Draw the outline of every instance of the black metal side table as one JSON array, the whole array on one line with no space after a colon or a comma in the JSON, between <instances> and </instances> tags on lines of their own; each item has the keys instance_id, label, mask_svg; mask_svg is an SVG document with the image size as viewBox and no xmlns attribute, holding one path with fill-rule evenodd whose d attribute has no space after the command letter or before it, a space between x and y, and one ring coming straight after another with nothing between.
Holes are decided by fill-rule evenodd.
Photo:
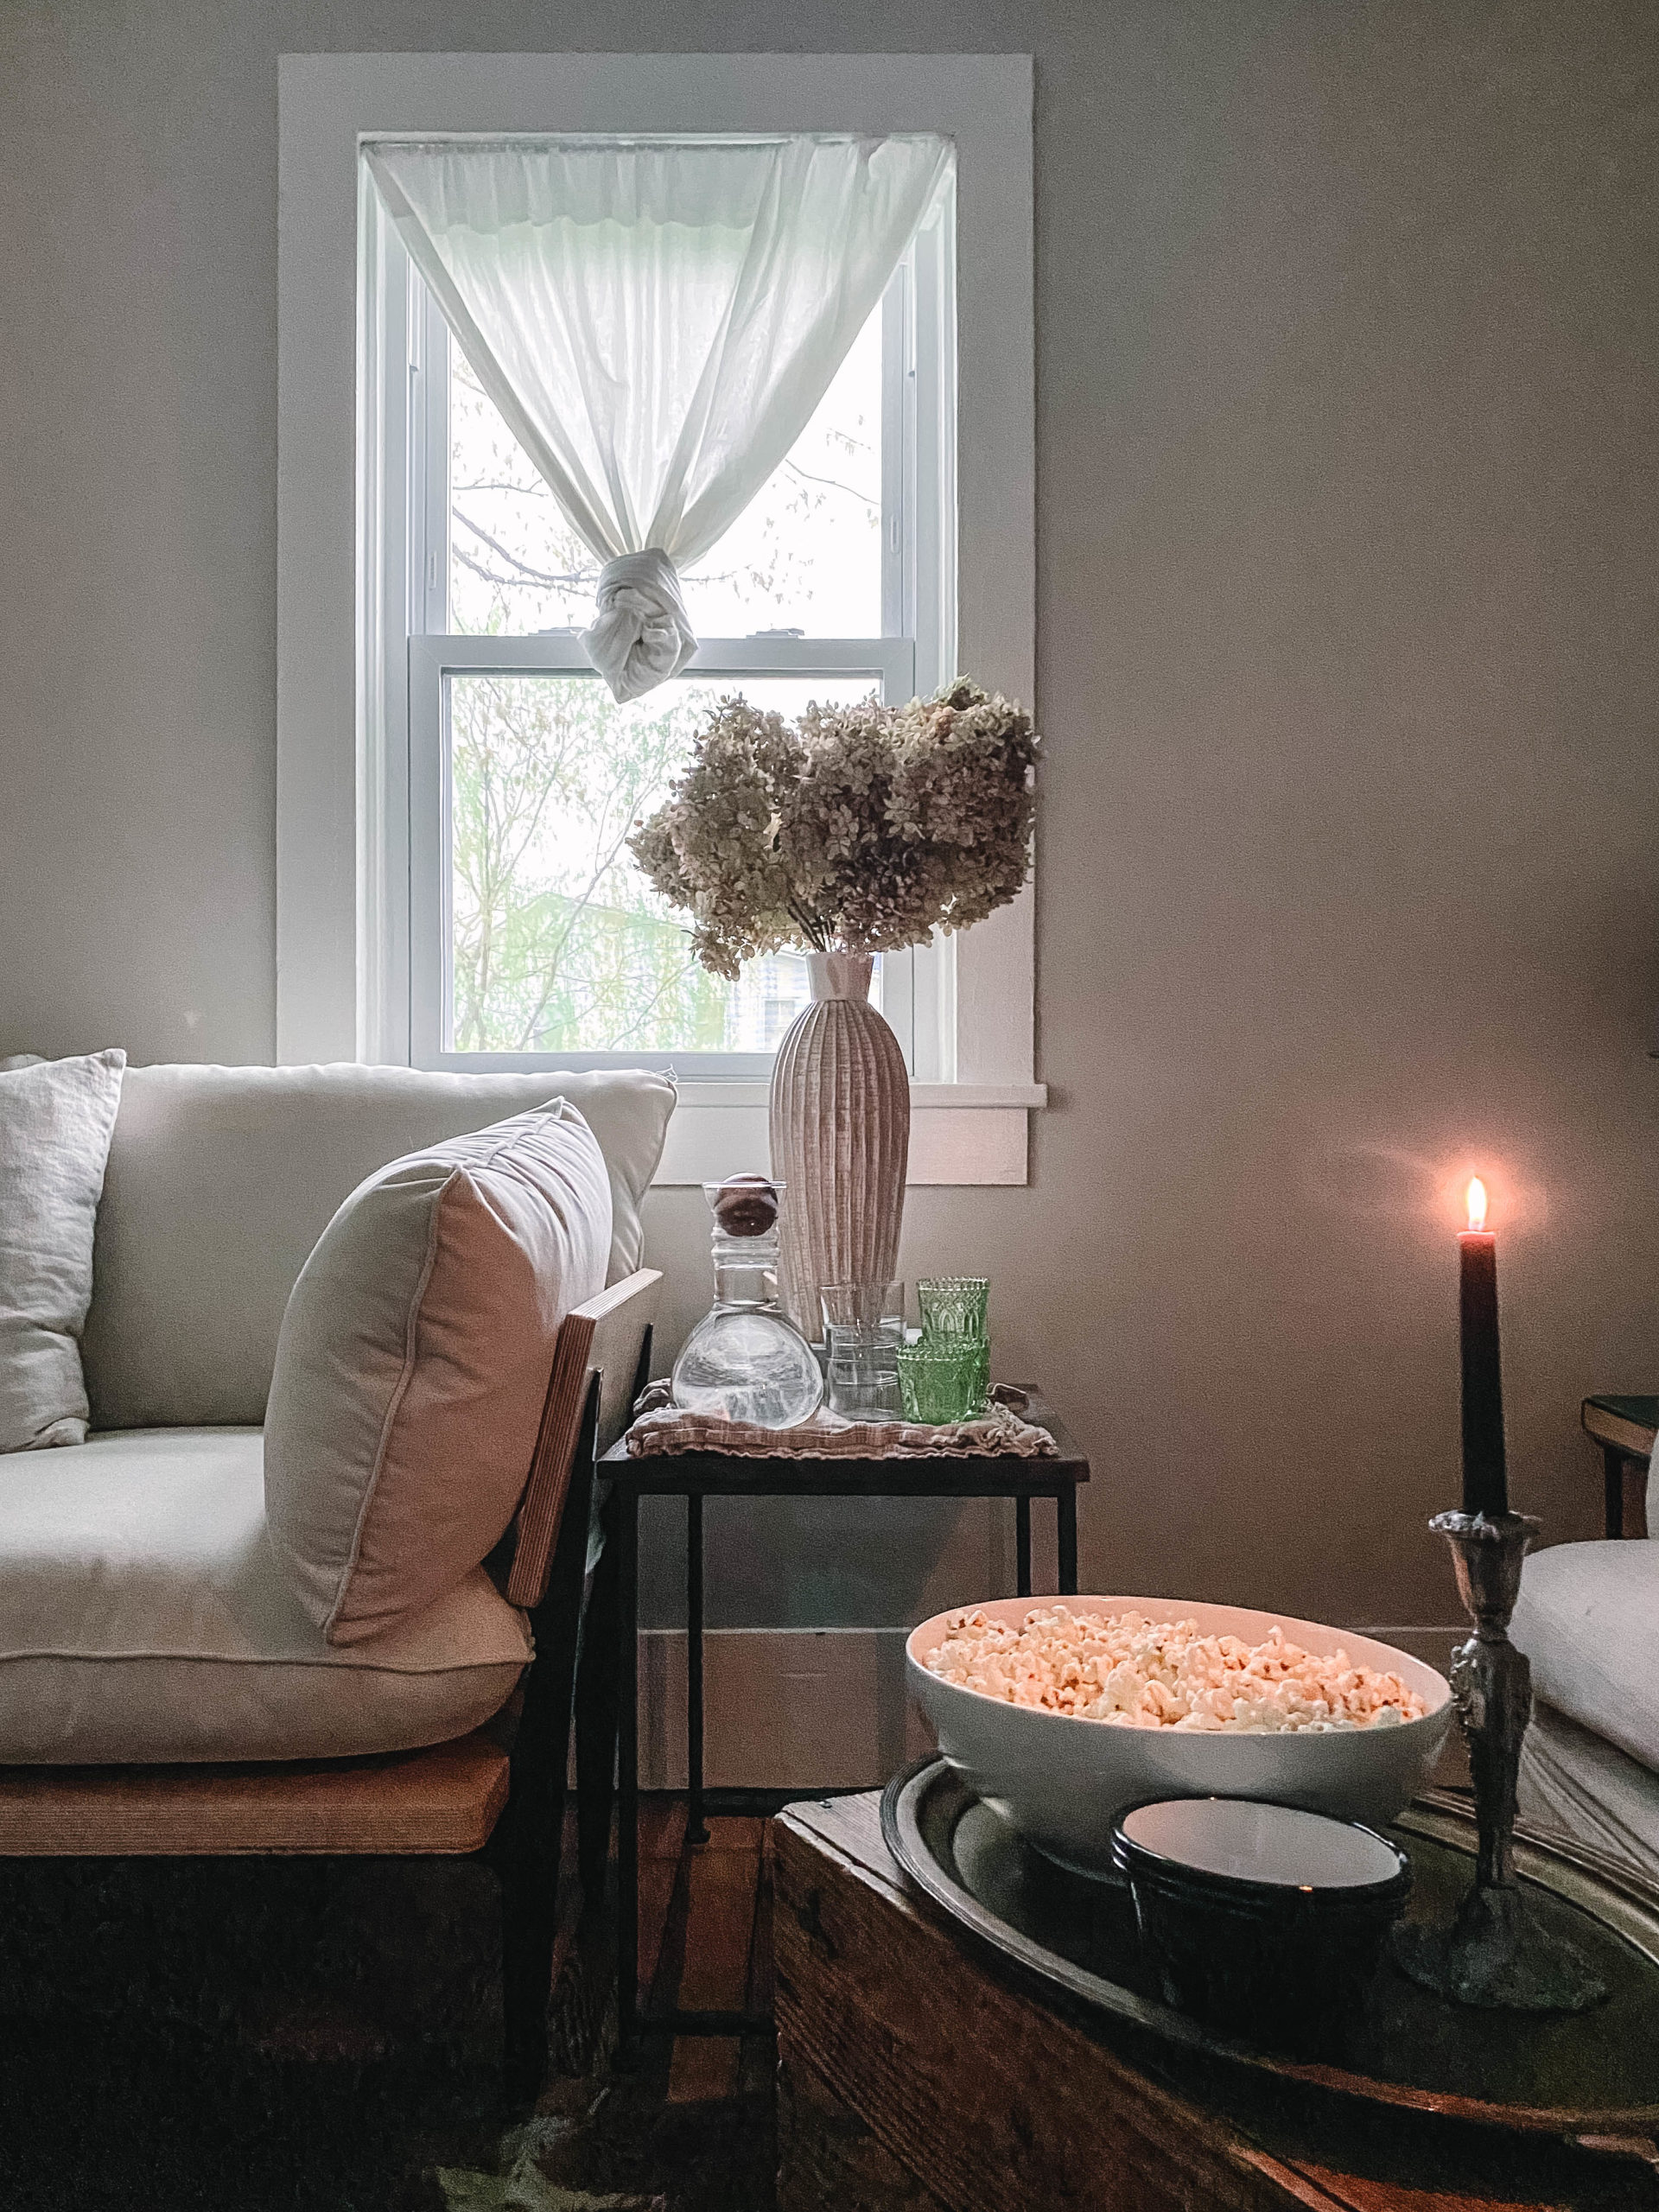
<instances>
[{"instance_id":1,"label":"black metal side table","mask_svg":"<svg viewBox=\"0 0 1659 2212\"><path fill-rule=\"evenodd\" d=\"M1017 1594L1031 1593L1031 1501L1052 1497L1056 1510L1059 1592L1077 1592L1077 1488L1089 1478L1089 1463L1039 1394L1029 1390L1021 1415L1053 1435L1057 1454L1040 1458L959 1454L890 1459L736 1456L707 1452L630 1457L624 1439L605 1453L599 1468L611 1484L607 1548L613 1557L618 1641L618 1952L620 2035L626 2042L641 2024L638 2009L638 1538L639 1501L645 1497L683 1496L687 1503L687 1686L688 1838L706 1842L705 1812L722 1809L722 1795L703 1784L703 1500L707 1497L1007 1497L1016 1504ZM737 2013L677 2012L643 2024L673 2034L733 2034L770 2024ZM796 1796L821 1796L814 1790L779 1793Z\"/></svg>"}]
</instances>

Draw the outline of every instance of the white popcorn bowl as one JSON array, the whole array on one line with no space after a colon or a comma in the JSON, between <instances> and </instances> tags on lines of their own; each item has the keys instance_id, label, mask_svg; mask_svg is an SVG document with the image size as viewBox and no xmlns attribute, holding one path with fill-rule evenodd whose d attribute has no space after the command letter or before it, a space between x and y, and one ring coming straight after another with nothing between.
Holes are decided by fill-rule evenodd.
<instances>
[{"instance_id":1,"label":"white popcorn bowl","mask_svg":"<svg viewBox=\"0 0 1659 2212\"><path fill-rule=\"evenodd\" d=\"M1007 1598L938 1614L912 1630L906 1643L909 1693L932 1728L940 1751L974 1791L1050 1857L1082 1872L1111 1875L1112 1821L1135 1803L1176 1796L1218 1796L1266 1800L1379 1827L1392 1820L1421 1789L1446 1740L1453 1711L1448 1682L1431 1668L1373 1638L1275 1613L1153 1596ZM1254 1646L1280 1626L1287 1640L1321 1657L1344 1649L1353 1662L1399 1675L1429 1708L1421 1718L1395 1725L1327 1732L1234 1733L1117 1726L1010 1703L944 1681L922 1662L943 1641L949 1621L963 1611L978 1610L992 1621L1018 1624L1031 1610L1055 1605L1088 1613L1138 1612L1151 1622L1192 1619L1203 1635L1232 1635Z\"/></svg>"}]
</instances>

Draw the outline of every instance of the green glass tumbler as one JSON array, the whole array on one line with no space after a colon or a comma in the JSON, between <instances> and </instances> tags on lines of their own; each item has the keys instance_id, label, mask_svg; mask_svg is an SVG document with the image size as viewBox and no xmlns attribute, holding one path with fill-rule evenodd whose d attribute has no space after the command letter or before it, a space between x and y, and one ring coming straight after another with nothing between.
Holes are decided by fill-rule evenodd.
<instances>
[{"instance_id":1,"label":"green glass tumbler","mask_svg":"<svg viewBox=\"0 0 1659 2212\"><path fill-rule=\"evenodd\" d=\"M953 1277L921 1280L917 1287L924 1341L982 1344L986 1340L989 1283L987 1278Z\"/></svg>"},{"instance_id":2,"label":"green glass tumbler","mask_svg":"<svg viewBox=\"0 0 1659 2212\"><path fill-rule=\"evenodd\" d=\"M977 1418L986 1411L988 1395L988 1345L982 1340L944 1343L925 1338L897 1351L900 1395L906 1420L935 1426Z\"/></svg>"}]
</instances>

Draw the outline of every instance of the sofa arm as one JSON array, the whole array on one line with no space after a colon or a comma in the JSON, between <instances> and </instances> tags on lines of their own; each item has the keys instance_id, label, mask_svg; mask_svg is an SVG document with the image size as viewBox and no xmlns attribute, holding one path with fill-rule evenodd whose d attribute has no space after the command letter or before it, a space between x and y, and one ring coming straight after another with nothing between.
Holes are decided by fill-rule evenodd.
<instances>
[{"instance_id":1,"label":"sofa arm","mask_svg":"<svg viewBox=\"0 0 1659 2212\"><path fill-rule=\"evenodd\" d=\"M601 1454L626 1427L633 1396L642 1384L662 1278L661 1272L645 1268L609 1287L565 1316L557 1337L537 1447L517 1522L516 1544L505 1594L513 1605L532 1611L544 1594L576 1453L583 1440L584 1415L592 1386L597 1382L596 1433L588 1446Z\"/></svg>"}]
</instances>

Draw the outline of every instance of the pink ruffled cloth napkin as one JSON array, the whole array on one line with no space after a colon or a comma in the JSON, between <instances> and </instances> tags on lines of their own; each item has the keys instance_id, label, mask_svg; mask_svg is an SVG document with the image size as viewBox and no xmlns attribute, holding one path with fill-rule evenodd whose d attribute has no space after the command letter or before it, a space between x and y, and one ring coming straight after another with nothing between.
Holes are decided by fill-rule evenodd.
<instances>
[{"instance_id":1,"label":"pink ruffled cloth napkin","mask_svg":"<svg viewBox=\"0 0 1659 2212\"><path fill-rule=\"evenodd\" d=\"M641 1414L626 1433L629 1456L669 1455L705 1452L739 1456L788 1456L818 1459L842 1457L882 1459L953 1455L1055 1457L1057 1447L1048 1431L1023 1420L1007 1405L994 1402L982 1417L945 1425L850 1421L822 1408L809 1421L782 1431L688 1413L667 1406Z\"/></svg>"}]
</instances>

